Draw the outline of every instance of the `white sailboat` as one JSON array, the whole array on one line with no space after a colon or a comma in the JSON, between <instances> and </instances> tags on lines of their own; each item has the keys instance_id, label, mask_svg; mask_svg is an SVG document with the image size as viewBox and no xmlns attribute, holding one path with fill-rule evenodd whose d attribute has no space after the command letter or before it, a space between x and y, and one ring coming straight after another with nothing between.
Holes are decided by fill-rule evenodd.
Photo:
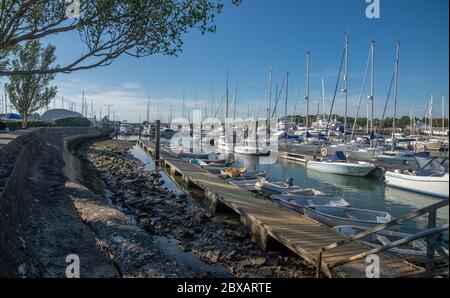
<instances>
[{"instance_id":1,"label":"white sailboat","mask_svg":"<svg viewBox=\"0 0 450 298\"><path fill-rule=\"evenodd\" d=\"M399 74L400 52L400 42L397 42L396 57L394 79L395 77L394 98L393 125L391 138L392 150L390 151L384 152L376 158L379 161L388 164L409 164L415 162L415 153L411 151L396 151L396 143L403 140L403 136L396 133L396 120L397 110L398 88L398 84L399 80L398 78Z\"/></svg>"},{"instance_id":2,"label":"white sailboat","mask_svg":"<svg viewBox=\"0 0 450 298\"><path fill-rule=\"evenodd\" d=\"M234 153L239 154L254 156L266 156L270 154L270 151L265 148L260 148L257 141L253 141L246 139L244 139L241 143L236 145L234 149Z\"/></svg>"},{"instance_id":3,"label":"white sailboat","mask_svg":"<svg viewBox=\"0 0 450 298\"><path fill-rule=\"evenodd\" d=\"M234 145L232 142L227 142L225 136L219 136L218 141L217 149L218 147L219 152L226 153L233 153L234 147L233 149Z\"/></svg>"},{"instance_id":4,"label":"white sailboat","mask_svg":"<svg viewBox=\"0 0 450 298\"><path fill-rule=\"evenodd\" d=\"M377 161L387 164L392 165L407 164L411 164L415 162L415 152L411 151L386 151L376 157Z\"/></svg>"},{"instance_id":5,"label":"white sailboat","mask_svg":"<svg viewBox=\"0 0 450 298\"><path fill-rule=\"evenodd\" d=\"M366 176L376 168L374 164L366 162L349 162L346 158L343 152L339 151L333 155L331 159L327 161L323 160L319 161L312 160L307 163L307 169L322 172L342 175L353 176L357 176L361 177Z\"/></svg>"}]
</instances>

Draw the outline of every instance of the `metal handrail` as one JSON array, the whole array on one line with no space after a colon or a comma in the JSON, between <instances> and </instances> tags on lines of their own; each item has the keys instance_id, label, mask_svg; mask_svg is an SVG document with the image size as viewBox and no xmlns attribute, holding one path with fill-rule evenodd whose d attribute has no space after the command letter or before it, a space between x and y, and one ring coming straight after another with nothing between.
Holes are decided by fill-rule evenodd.
<instances>
[{"instance_id":1,"label":"metal handrail","mask_svg":"<svg viewBox=\"0 0 450 298\"><path fill-rule=\"evenodd\" d=\"M404 222L415 218L425 214L435 212L436 210L449 205L449 201L448 199L423 208L399 218L391 221L385 224L382 224L375 227L367 230L338 242L329 245L320 249L316 261L316 277L320 276L322 265L322 259L323 253L330 250L344 245L360 239L399 224Z\"/></svg>"},{"instance_id":2,"label":"metal handrail","mask_svg":"<svg viewBox=\"0 0 450 298\"><path fill-rule=\"evenodd\" d=\"M338 261L330 265L329 264L329 268L334 268L334 267L358 260L368 256L369 255L374 254L385 251L398 246L406 244L419 239L426 238L430 237L434 235L439 234L449 229L449 224L445 224L445 225L424 231L399 240L395 241L383 246L375 248L366 252L355 255L345 260Z\"/></svg>"}]
</instances>

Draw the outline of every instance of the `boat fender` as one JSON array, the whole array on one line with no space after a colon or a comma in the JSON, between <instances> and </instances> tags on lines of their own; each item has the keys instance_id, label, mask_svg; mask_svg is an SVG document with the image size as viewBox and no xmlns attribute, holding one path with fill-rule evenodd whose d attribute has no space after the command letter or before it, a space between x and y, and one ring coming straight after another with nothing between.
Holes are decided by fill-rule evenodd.
<instances>
[{"instance_id":1,"label":"boat fender","mask_svg":"<svg viewBox=\"0 0 450 298\"><path fill-rule=\"evenodd\" d=\"M328 150L326 148L322 148L320 151L321 155L324 157L328 155Z\"/></svg>"}]
</instances>

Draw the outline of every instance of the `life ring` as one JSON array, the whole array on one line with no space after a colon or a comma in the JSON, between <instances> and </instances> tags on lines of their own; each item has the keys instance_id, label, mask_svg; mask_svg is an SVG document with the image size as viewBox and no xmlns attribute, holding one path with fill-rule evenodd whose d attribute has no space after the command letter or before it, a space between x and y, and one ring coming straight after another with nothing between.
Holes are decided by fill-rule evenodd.
<instances>
[{"instance_id":1,"label":"life ring","mask_svg":"<svg viewBox=\"0 0 450 298\"><path fill-rule=\"evenodd\" d=\"M321 148L320 152L323 158L324 157L328 155L328 150L325 148Z\"/></svg>"}]
</instances>

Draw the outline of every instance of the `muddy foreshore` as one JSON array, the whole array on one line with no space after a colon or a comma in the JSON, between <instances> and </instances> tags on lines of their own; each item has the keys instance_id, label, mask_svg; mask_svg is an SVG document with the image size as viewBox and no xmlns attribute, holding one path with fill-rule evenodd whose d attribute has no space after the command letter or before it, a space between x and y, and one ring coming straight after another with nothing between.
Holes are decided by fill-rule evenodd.
<instances>
[{"instance_id":1,"label":"muddy foreshore","mask_svg":"<svg viewBox=\"0 0 450 298\"><path fill-rule=\"evenodd\" d=\"M78 149L78 156L92 173L101 180L90 179L84 183L89 188L107 197L111 208L119 210L127 216L128 223L139 227L155 240L156 238L175 243L179 250L192 255L211 266L219 265L233 277L276 277L293 278L312 277L314 273L313 269L297 257L286 251L274 251L264 252L255 244L251 242L249 236L239 223L232 219L226 217L213 214L203 207L200 202L183 194L177 194L165 186L165 182L159 173L144 170L144 164L133 156L129 151L136 143L123 141L107 140L86 143ZM170 260L171 270L183 268L183 274L200 277L205 276L211 276L211 272L190 272L190 267L178 263L174 260ZM95 212L85 208L86 212L90 213ZM154 249L160 253L160 249Z\"/></svg>"},{"instance_id":2,"label":"muddy foreshore","mask_svg":"<svg viewBox=\"0 0 450 298\"><path fill-rule=\"evenodd\" d=\"M189 197L174 189L168 189L164 179L159 173L147 171L143 162L134 157L130 150L136 143L99 139L108 135L95 129L83 128L40 128L26 133L0 149L0 265L0 277L65 278L70 261L67 256L78 255L80 266L80 277L128 277L161 278L170 277L313 277L313 270L297 257L286 251L265 252L251 242L249 236L236 219L231 216L213 214L203 207L200 200Z\"/></svg>"}]
</instances>

